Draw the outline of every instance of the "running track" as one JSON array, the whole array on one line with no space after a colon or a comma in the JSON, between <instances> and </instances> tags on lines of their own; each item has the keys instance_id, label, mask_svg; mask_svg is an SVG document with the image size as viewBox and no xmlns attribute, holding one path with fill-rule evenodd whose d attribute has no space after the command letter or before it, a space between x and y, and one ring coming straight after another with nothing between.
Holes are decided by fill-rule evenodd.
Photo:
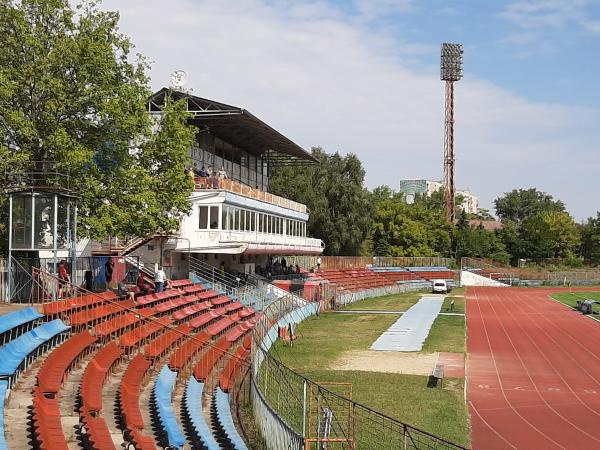
<instances>
[{"instance_id":1,"label":"running track","mask_svg":"<svg viewBox=\"0 0 600 450\"><path fill-rule=\"evenodd\" d=\"M475 450L516 449L600 449L600 324L548 298L549 294L561 289L504 288L475 287L467 290L467 396L472 428L472 445Z\"/></svg>"}]
</instances>

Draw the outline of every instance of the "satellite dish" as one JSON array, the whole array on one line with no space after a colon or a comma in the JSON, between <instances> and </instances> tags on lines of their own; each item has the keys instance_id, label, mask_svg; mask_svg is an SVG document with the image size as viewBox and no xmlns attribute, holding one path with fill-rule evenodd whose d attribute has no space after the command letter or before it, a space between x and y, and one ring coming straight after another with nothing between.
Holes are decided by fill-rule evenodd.
<instances>
[{"instance_id":1,"label":"satellite dish","mask_svg":"<svg viewBox=\"0 0 600 450\"><path fill-rule=\"evenodd\" d=\"M188 79L187 73L183 70L176 70L171 74L170 79L172 87L179 88L181 88L187 83Z\"/></svg>"}]
</instances>

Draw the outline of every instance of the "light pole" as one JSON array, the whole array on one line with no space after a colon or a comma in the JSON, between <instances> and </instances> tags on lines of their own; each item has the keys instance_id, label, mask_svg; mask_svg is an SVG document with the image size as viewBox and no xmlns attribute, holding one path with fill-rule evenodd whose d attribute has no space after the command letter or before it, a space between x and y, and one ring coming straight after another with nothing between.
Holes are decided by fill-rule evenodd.
<instances>
[{"instance_id":1,"label":"light pole","mask_svg":"<svg viewBox=\"0 0 600 450\"><path fill-rule=\"evenodd\" d=\"M455 200L454 165L455 161L454 152L454 82L460 80L463 76L463 48L461 44L455 44L443 43L441 47L441 59L440 74L441 80L445 81L445 123L444 146L444 207L447 219L452 223L455 219Z\"/></svg>"}]
</instances>

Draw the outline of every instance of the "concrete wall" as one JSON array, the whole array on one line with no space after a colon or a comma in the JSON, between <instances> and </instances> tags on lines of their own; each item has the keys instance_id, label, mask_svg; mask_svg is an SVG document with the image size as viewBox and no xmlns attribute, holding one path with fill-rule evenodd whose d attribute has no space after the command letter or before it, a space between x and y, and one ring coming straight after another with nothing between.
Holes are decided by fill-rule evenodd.
<instances>
[{"instance_id":1,"label":"concrete wall","mask_svg":"<svg viewBox=\"0 0 600 450\"><path fill-rule=\"evenodd\" d=\"M461 271L460 280L461 286L477 286L508 287L508 285L492 279L479 275L469 271Z\"/></svg>"}]
</instances>

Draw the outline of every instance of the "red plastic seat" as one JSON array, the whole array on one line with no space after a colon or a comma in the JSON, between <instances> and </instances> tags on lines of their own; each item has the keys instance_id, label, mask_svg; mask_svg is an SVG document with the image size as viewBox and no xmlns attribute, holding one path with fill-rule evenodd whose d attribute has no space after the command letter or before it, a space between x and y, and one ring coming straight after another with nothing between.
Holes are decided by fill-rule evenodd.
<instances>
[{"instance_id":1,"label":"red plastic seat","mask_svg":"<svg viewBox=\"0 0 600 450\"><path fill-rule=\"evenodd\" d=\"M169 366L171 370L179 371L184 368L193 357L200 352L200 351L210 339L210 335L203 331L185 341L171 356L169 360Z\"/></svg>"},{"instance_id":2,"label":"red plastic seat","mask_svg":"<svg viewBox=\"0 0 600 450\"><path fill-rule=\"evenodd\" d=\"M217 341L217 343L213 346L209 347L194 368L194 377L199 381L204 382L215 365L223 355L225 355L231 344L227 340L225 336L224 336Z\"/></svg>"},{"instance_id":3,"label":"red plastic seat","mask_svg":"<svg viewBox=\"0 0 600 450\"><path fill-rule=\"evenodd\" d=\"M97 338L91 335L89 331L84 331L73 336L51 352L46 358L37 375L38 388L40 393L46 393L57 394L69 369L83 352L95 342Z\"/></svg>"},{"instance_id":4,"label":"red plastic seat","mask_svg":"<svg viewBox=\"0 0 600 450\"><path fill-rule=\"evenodd\" d=\"M119 339L119 345L124 348L131 348L136 346L143 342L145 339L149 338L158 332L173 323L173 320L169 318L164 317L153 320L150 322L144 321L137 327L123 334Z\"/></svg>"},{"instance_id":5,"label":"red plastic seat","mask_svg":"<svg viewBox=\"0 0 600 450\"><path fill-rule=\"evenodd\" d=\"M144 428L144 423L139 404L141 386L145 375L152 363L139 353L132 359L123 376L120 387L120 395L121 411L126 427L131 431L136 430L140 430Z\"/></svg>"},{"instance_id":6,"label":"red plastic seat","mask_svg":"<svg viewBox=\"0 0 600 450\"><path fill-rule=\"evenodd\" d=\"M174 329L171 329L161 335L153 341L147 344L144 349L144 355L148 358L156 358L161 356L164 354L180 340L187 339L192 330L191 326L187 324L183 324Z\"/></svg>"}]
</instances>

